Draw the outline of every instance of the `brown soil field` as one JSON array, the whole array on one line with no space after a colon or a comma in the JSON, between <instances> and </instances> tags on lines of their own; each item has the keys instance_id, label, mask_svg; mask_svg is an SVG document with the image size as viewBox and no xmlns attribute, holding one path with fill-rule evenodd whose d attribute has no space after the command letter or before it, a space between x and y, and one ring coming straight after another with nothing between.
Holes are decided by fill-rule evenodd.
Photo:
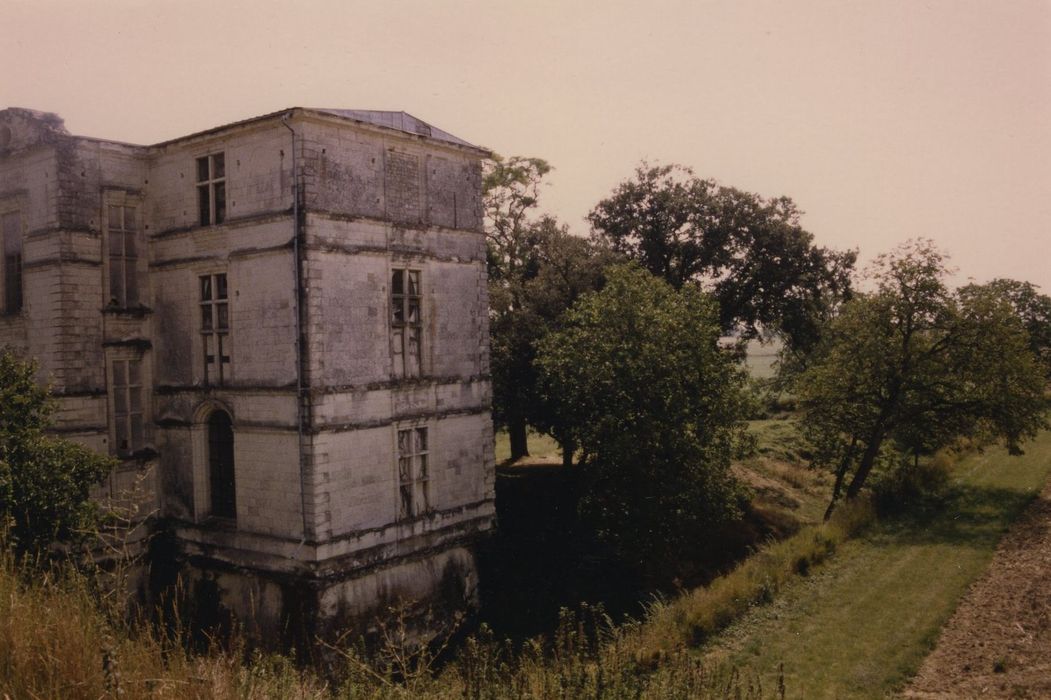
<instances>
[{"instance_id":1,"label":"brown soil field","mask_svg":"<svg viewBox=\"0 0 1051 700\"><path fill-rule=\"evenodd\" d=\"M1051 486L1051 481L1002 540L986 573L972 586L941 633L936 645L905 692L907 698L1051 698Z\"/></svg>"}]
</instances>

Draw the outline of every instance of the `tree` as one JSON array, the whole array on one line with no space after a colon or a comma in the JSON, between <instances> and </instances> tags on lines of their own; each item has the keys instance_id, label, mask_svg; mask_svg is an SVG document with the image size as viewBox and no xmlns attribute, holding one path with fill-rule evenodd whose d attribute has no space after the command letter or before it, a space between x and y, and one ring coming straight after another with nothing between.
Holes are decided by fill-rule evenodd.
<instances>
[{"instance_id":1,"label":"tree","mask_svg":"<svg viewBox=\"0 0 1051 700\"><path fill-rule=\"evenodd\" d=\"M69 540L94 523L96 510L89 500L89 488L99 483L114 466L113 461L78 445L45 434L54 407L46 392L35 383L35 366L20 361L8 350L0 351L0 527L6 522L9 535L18 553L39 552L56 540Z\"/></svg>"},{"instance_id":2,"label":"tree","mask_svg":"<svg viewBox=\"0 0 1051 700\"><path fill-rule=\"evenodd\" d=\"M1051 296L1040 293L1038 287L1028 282L1000 278L983 285L972 284L961 289L961 295L977 294L987 291L1000 296L1008 302L1021 320L1029 336L1029 348L1044 366L1046 377L1051 381Z\"/></svg>"},{"instance_id":3,"label":"tree","mask_svg":"<svg viewBox=\"0 0 1051 700\"><path fill-rule=\"evenodd\" d=\"M575 448L537 391L536 345L546 333L560 326L561 316L582 294L599 288L603 281L603 269L614 260L611 253L598 247L589 240L571 235L566 227L551 217L544 217L531 225L530 268L513 286L519 293L516 301L512 294L512 285L496 283L490 287L492 373L494 390L494 408L498 421L510 424L513 416L553 436L561 445L565 465L570 463ZM512 460L525 455L512 450Z\"/></svg>"},{"instance_id":4,"label":"tree","mask_svg":"<svg viewBox=\"0 0 1051 700\"><path fill-rule=\"evenodd\" d=\"M839 252L813 245L813 236L799 226L799 208L787 197L769 199L695 177L691 169L678 165L650 166L644 163L636 169L635 178L621 183L609 197L599 202L588 217L596 237L678 288L689 282L702 282L718 299L723 331L739 330L746 337L756 337L763 328L780 331L791 348L806 352L816 341L817 330L839 303L851 296L850 276L857 256L855 251Z\"/></svg>"},{"instance_id":5,"label":"tree","mask_svg":"<svg viewBox=\"0 0 1051 700\"><path fill-rule=\"evenodd\" d=\"M562 327L549 333L540 341L537 361L544 394L561 427L581 449L582 515L624 556L642 564L657 565L677 561L684 548L695 546L711 527L736 513L736 486L728 468L742 403L743 374L717 344L720 333L716 305L692 285L679 290L635 265L608 268L603 290L582 296L565 315Z\"/></svg>"},{"instance_id":6,"label":"tree","mask_svg":"<svg viewBox=\"0 0 1051 700\"><path fill-rule=\"evenodd\" d=\"M535 255L537 225L528 215L536 208L542 179L552 168L547 162L538 158L513 157L506 160L496 156L487 167L483 182L489 280L491 355L494 419L508 427L512 460L528 455L527 432L527 413L531 398L532 352L531 345L536 336L534 322L525 311L525 281L535 274L537 262Z\"/></svg>"},{"instance_id":7,"label":"tree","mask_svg":"<svg viewBox=\"0 0 1051 700\"><path fill-rule=\"evenodd\" d=\"M491 359L495 420L508 427L512 460L528 455L527 423L553 434L563 447L564 461L571 461L574 446L563 441L561 432L537 394L537 377L534 363L537 342L547 331L558 326L560 316L583 292L595 289L602 283L602 269L612 261L613 254L604 247L570 234L567 227L550 216L529 216L537 206L541 180L552 169L543 159L515 157L505 160L498 158L490 165L485 178L489 275Z\"/></svg>"},{"instance_id":8,"label":"tree","mask_svg":"<svg viewBox=\"0 0 1051 700\"><path fill-rule=\"evenodd\" d=\"M888 451L912 455L928 454L964 435L983 442L1004 439L1012 452L1018 452L1020 443L1044 426L1041 371L1028 347L1028 337L1007 299L989 289L962 294L947 289L945 256L928 241L916 241L877 259L874 276L876 291L853 298L830 324L794 388L804 409L804 427L816 447L815 462L835 468L835 481L827 518L845 487L847 499L858 495L882 455Z\"/></svg>"}]
</instances>

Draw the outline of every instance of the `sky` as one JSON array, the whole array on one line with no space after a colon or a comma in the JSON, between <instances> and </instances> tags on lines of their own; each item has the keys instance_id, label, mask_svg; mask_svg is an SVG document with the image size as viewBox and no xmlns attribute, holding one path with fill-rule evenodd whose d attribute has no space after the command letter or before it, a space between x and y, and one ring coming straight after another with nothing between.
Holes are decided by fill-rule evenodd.
<instances>
[{"instance_id":1,"label":"sky","mask_svg":"<svg viewBox=\"0 0 1051 700\"><path fill-rule=\"evenodd\" d=\"M504 0L280 0L0 0L0 64L7 66L0 84L0 105L57 112L72 133L138 143L152 143L291 106L402 110L499 154L543 157L554 166L539 206L586 235L586 213L642 162L688 164L698 175L769 197L787 195L805 212L802 223L822 246L859 249L864 261L915 236L932 238L951 255L958 282L1006 277L1031 281L1051 292L1051 0L686 1Z\"/></svg>"}]
</instances>

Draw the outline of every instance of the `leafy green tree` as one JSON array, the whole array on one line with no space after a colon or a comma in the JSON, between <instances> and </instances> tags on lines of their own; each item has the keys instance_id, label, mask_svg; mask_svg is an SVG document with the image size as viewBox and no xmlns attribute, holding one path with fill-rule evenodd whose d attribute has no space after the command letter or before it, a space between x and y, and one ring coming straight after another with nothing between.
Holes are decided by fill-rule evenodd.
<instances>
[{"instance_id":1,"label":"leafy green tree","mask_svg":"<svg viewBox=\"0 0 1051 700\"><path fill-rule=\"evenodd\" d=\"M19 553L42 551L55 540L69 540L93 524L97 511L89 499L89 488L99 483L114 466L113 461L78 445L46 434L53 408L47 392L35 383L35 366L20 361L10 351L4 350L0 355L0 525L6 524L8 536Z\"/></svg>"},{"instance_id":2,"label":"leafy green tree","mask_svg":"<svg viewBox=\"0 0 1051 700\"><path fill-rule=\"evenodd\" d=\"M691 281L701 282L719 301L720 323L724 331L738 330L746 337L756 337L764 328L779 331L790 347L803 353L817 341L817 331L839 303L851 295L850 277L857 256L855 251L839 252L813 245L813 236L799 226L800 211L788 197L769 199L696 177L691 169L678 165L651 166L644 163L636 171L634 179L621 183L609 197L599 202L588 216L595 236L678 288Z\"/></svg>"},{"instance_id":3,"label":"leafy green tree","mask_svg":"<svg viewBox=\"0 0 1051 700\"><path fill-rule=\"evenodd\" d=\"M805 411L804 427L816 447L815 462L835 468L835 484L826 517L830 515L845 486L847 499L857 496L882 456L889 454L926 455L964 435L985 443L1002 438L1012 452L1018 452L1020 443L1044 426L1041 371L1028 346L1028 336L1009 302L990 288L960 295L946 287L946 258L928 241L916 241L877 259L874 276L875 292L857 295L828 326L807 367L797 379L795 389Z\"/></svg>"},{"instance_id":4,"label":"leafy green tree","mask_svg":"<svg viewBox=\"0 0 1051 700\"><path fill-rule=\"evenodd\" d=\"M1029 282L1000 278L983 285L969 285L961 289L961 295L977 294L987 291L1000 296L1008 302L1021 320L1029 336L1029 348L1044 366L1046 378L1051 379L1051 296L1040 293L1038 287Z\"/></svg>"},{"instance_id":5,"label":"leafy green tree","mask_svg":"<svg viewBox=\"0 0 1051 700\"><path fill-rule=\"evenodd\" d=\"M661 566L677 561L685 549L696 545L712 526L735 514L737 487L728 469L742 404L743 374L717 344L720 333L715 302L691 285L679 290L637 266L614 266L606 270L606 283L601 291L584 295L566 312L562 327L547 334L539 344L538 362L544 394L560 425L581 450L582 513L600 535L626 557L645 565Z\"/></svg>"}]
</instances>

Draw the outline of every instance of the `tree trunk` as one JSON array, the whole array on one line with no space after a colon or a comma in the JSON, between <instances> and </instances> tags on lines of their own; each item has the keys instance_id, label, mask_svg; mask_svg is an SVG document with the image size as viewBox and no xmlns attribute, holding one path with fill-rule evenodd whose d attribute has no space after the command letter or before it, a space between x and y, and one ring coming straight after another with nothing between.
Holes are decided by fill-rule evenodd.
<instances>
[{"instance_id":1,"label":"tree trunk","mask_svg":"<svg viewBox=\"0 0 1051 700\"><path fill-rule=\"evenodd\" d=\"M567 439L559 442L562 454L562 466L567 469L573 467L573 458L575 450L575 442L571 439Z\"/></svg>"},{"instance_id":2,"label":"tree trunk","mask_svg":"<svg viewBox=\"0 0 1051 700\"><path fill-rule=\"evenodd\" d=\"M527 425L524 417L514 416L509 421L508 426L510 445L510 458L512 462L523 457L529 456L527 441Z\"/></svg>"},{"instance_id":3,"label":"tree trunk","mask_svg":"<svg viewBox=\"0 0 1051 700\"><path fill-rule=\"evenodd\" d=\"M825 512L823 520L827 522L830 518L837 502L839 498L843 483L851 462L852 462L858 438L854 437L850 445L845 453L836 473L836 479L831 500Z\"/></svg>"},{"instance_id":4,"label":"tree trunk","mask_svg":"<svg viewBox=\"0 0 1051 700\"><path fill-rule=\"evenodd\" d=\"M875 463L875 459L879 452L884 436L884 432L881 426L871 437L862 456L858 469L848 488L846 496L847 500L852 500L857 496Z\"/></svg>"}]
</instances>

